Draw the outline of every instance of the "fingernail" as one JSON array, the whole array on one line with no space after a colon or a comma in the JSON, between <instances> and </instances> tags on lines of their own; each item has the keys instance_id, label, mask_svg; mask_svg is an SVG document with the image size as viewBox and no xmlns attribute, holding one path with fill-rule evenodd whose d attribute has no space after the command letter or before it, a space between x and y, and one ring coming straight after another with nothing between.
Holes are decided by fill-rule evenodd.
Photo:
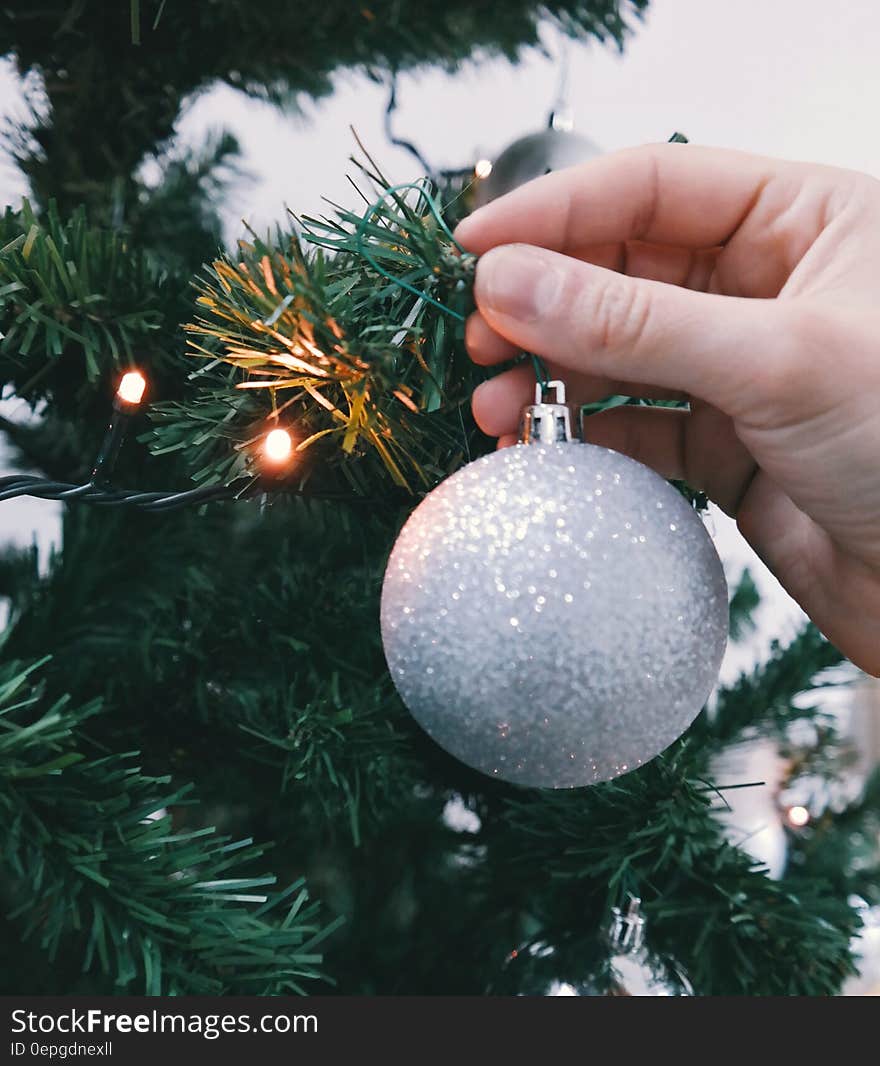
<instances>
[{"instance_id":1,"label":"fingernail","mask_svg":"<svg viewBox=\"0 0 880 1066\"><path fill-rule=\"evenodd\" d=\"M540 249L524 245L509 245L495 248L480 258L476 274L475 295L479 306L522 322L532 322L550 313L559 292L561 280L560 271L554 257Z\"/></svg>"}]
</instances>

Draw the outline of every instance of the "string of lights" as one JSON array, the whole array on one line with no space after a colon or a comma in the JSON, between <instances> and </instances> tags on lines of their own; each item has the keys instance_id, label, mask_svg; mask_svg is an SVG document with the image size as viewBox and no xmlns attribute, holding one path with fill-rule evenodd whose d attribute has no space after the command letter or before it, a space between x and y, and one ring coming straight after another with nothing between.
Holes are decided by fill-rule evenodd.
<instances>
[{"instance_id":1,"label":"string of lights","mask_svg":"<svg viewBox=\"0 0 880 1066\"><path fill-rule=\"evenodd\" d=\"M145 490L117 488L111 482L112 473L132 419L141 407L147 387L146 377L139 371L130 371L121 378L114 398L113 415L100 449L89 481L81 485L30 474L13 474L0 478L0 502L25 496L68 503L86 503L102 506L135 508L147 512L163 512L225 500L239 500L264 495L269 489L268 479L255 476L240 478L230 484L201 486L186 490ZM262 452L267 475L275 477L277 483L270 487L278 489L277 478L291 459L293 448L292 438L285 428L276 427L267 433L263 441Z\"/></svg>"}]
</instances>

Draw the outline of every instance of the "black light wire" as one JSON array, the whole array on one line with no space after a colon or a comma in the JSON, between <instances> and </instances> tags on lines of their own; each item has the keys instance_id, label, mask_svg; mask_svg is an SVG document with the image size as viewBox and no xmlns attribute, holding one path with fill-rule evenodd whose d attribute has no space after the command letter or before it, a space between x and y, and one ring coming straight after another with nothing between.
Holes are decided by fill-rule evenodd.
<instances>
[{"instance_id":1,"label":"black light wire","mask_svg":"<svg viewBox=\"0 0 880 1066\"><path fill-rule=\"evenodd\" d=\"M218 500L241 499L266 491L258 478L246 479L227 485L210 485L182 491L147 491L116 488L91 482L79 485L28 474L15 474L0 478L0 502L19 497L26 496L63 502L80 502L106 506L130 507L149 512L163 512Z\"/></svg>"}]
</instances>

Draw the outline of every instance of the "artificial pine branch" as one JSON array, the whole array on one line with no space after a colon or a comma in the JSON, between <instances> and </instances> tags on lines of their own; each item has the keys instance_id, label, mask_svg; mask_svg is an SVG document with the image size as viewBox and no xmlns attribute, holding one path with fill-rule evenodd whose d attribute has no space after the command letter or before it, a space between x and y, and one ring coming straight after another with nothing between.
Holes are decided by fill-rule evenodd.
<instances>
[{"instance_id":1,"label":"artificial pine branch","mask_svg":"<svg viewBox=\"0 0 880 1066\"><path fill-rule=\"evenodd\" d=\"M159 265L117 233L88 225L84 210L77 210L68 221L63 221L54 205L39 219L26 199L17 213L8 208L0 224L0 386L11 385L17 396L32 405L49 398L58 410L69 414L82 402L84 394L112 371L145 363L159 370L172 354L167 334L161 334L169 307L179 310L179 296Z\"/></svg>"},{"instance_id":2,"label":"artificial pine branch","mask_svg":"<svg viewBox=\"0 0 880 1066\"><path fill-rule=\"evenodd\" d=\"M229 131L222 131L208 135L200 146L164 150L152 161L162 176L156 184L144 187L127 223L132 247L148 249L171 273L180 276L197 271L203 263L215 258L223 243L223 228L217 205L229 199L231 191L247 183L250 176L243 166L238 141Z\"/></svg>"},{"instance_id":3,"label":"artificial pine branch","mask_svg":"<svg viewBox=\"0 0 880 1066\"><path fill-rule=\"evenodd\" d=\"M375 623L381 574L376 562L394 529L336 507L290 500L265 510L241 505L232 514L182 515L171 524L103 513L67 512L64 533L66 549L41 577L33 559L15 556L7 650L22 658L50 650L54 658L46 679L55 692L72 692L77 700L101 696L117 710L94 725L95 738L112 751L133 743L144 749L151 766L181 765L183 773L198 775L202 795L245 803L257 784L270 786L273 797L288 810L303 802L318 803L328 827L340 811L355 837L402 799L422 777L412 748L416 728L390 686ZM213 546L233 535L242 550L219 558ZM342 631L358 634L354 646L342 653L337 642ZM334 596L326 596L327 574L334 574ZM104 666L97 676L92 665L98 656Z\"/></svg>"},{"instance_id":4,"label":"artificial pine branch","mask_svg":"<svg viewBox=\"0 0 880 1066\"><path fill-rule=\"evenodd\" d=\"M714 713L701 719L700 725L707 735L707 742L720 747L741 737L752 728L781 735L793 720L821 712L821 704L814 704L813 712L799 700L804 694L840 682L831 678L823 672L844 662L842 654L809 622L786 646L774 641L769 658L752 673L742 675L735 683L720 690Z\"/></svg>"},{"instance_id":5,"label":"artificial pine branch","mask_svg":"<svg viewBox=\"0 0 880 1066\"><path fill-rule=\"evenodd\" d=\"M637 891L648 898L649 937L654 949L681 962L700 994L831 994L853 969L849 941L859 924L843 897L830 891L827 882L791 879L777 884L743 852L729 844L711 811L718 795L696 776L703 756L698 747L685 741L635 773L573 794L542 793L536 800L510 800L503 817L510 834L497 834L509 877L534 923L533 939L560 950L561 958L520 952L523 967L577 982L583 959L593 952L591 923L578 917L584 910L600 916L624 891Z\"/></svg>"},{"instance_id":6,"label":"artificial pine branch","mask_svg":"<svg viewBox=\"0 0 880 1066\"><path fill-rule=\"evenodd\" d=\"M11 448L10 464L21 470L38 470L52 479L83 481L89 477L94 461L88 450L83 450L83 435L79 433L71 422L56 415L52 409L47 409L39 420L21 422L0 416L0 429Z\"/></svg>"},{"instance_id":7,"label":"artificial pine branch","mask_svg":"<svg viewBox=\"0 0 880 1066\"><path fill-rule=\"evenodd\" d=\"M803 881L823 881L832 885L838 898L852 901L854 896L873 906L880 904L880 768L874 767L858 795L842 807L831 804L800 833L790 833L789 844L791 850L790 867Z\"/></svg>"},{"instance_id":8,"label":"artificial pine branch","mask_svg":"<svg viewBox=\"0 0 880 1066\"><path fill-rule=\"evenodd\" d=\"M730 599L729 612L729 625L730 639L735 642L741 640L755 629L754 613L760 602L760 595L750 571L746 568L743 572Z\"/></svg>"},{"instance_id":9,"label":"artificial pine branch","mask_svg":"<svg viewBox=\"0 0 880 1066\"><path fill-rule=\"evenodd\" d=\"M102 974L109 989L154 995L243 993L278 994L297 992L320 977L318 945L331 929L320 925L301 880L280 891L266 892L277 878L250 872L266 850L248 840L232 841L209 828L176 830L170 810L188 800L189 788L170 788L169 778L144 776L131 753L96 757L83 735L83 725L100 711L98 701L73 709L64 698L46 704L41 686L33 678L41 663L26 668L13 663L0 667L0 815L7 910L25 938L36 937L51 962L63 946L76 945L84 971Z\"/></svg>"},{"instance_id":10,"label":"artificial pine branch","mask_svg":"<svg viewBox=\"0 0 880 1066\"><path fill-rule=\"evenodd\" d=\"M223 420L227 452L199 472L213 477L230 472L229 453L244 456L243 469L255 466L266 421L296 427L297 451L310 467L344 465L346 475L364 488L378 469L394 487L425 491L449 471L450 453L459 459L467 452L472 431L461 413L476 374L463 352L461 323L470 303L473 267L438 225L418 190L411 205L401 194L380 203L355 240L351 226L366 220L342 211L340 224L310 221L310 239L336 251L332 258L303 246L295 234L279 234L274 246L258 239L239 242L238 257L216 261L199 287L196 319L188 328L192 350L212 365L219 359L236 369ZM157 408L154 451L187 446L199 433L200 412L181 405ZM448 302L455 319L382 275L363 242L407 280L406 284ZM203 406L223 402L213 377L199 393Z\"/></svg>"}]
</instances>

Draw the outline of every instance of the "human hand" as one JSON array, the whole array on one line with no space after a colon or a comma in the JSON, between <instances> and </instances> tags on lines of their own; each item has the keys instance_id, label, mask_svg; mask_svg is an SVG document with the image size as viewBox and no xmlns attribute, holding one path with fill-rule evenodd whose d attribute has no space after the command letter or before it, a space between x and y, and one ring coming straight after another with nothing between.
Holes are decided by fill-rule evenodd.
<instances>
[{"instance_id":1,"label":"human hand","mask_svg":"<svg viewBox=\"0 0 880 1066\"><path fill-rule=\"evenodd\" d=\"M675 143L618 152L535 180L480 209L461 223L455 236L479 257L475 287L477 310L468 321L466 339L472 359L486 365L508 361L522 348L545 357L552 376L565 379L573 403L593 402L611 393L690 400L690 411L653 407L619 407L584 420L588 441L616 449L703 491L736 520L743 534L817 626L859 667L880 677L880 181L854 172ZM513 442L520 414L535 390L532 368L525 363L482 384L472 398L476 421L502 445Z\"/></svg>"}]
</instances>

